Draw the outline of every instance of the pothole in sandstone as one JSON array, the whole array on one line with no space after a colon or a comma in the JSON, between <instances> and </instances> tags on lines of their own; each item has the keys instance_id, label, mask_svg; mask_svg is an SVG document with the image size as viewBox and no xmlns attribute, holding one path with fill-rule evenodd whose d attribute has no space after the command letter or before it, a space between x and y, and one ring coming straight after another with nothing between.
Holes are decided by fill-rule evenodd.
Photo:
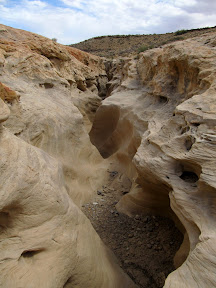
<instances>
[{"instance_id":1,"label":"pothole in sandstone","mask_svg":"<svg viewBox=\"0 0 216 288\"><path fill-rule=\"evenodd\" d=\"M83 205L82 210L90 220L93 226L103 241L114 253L119 260L123 269L140 288L156 288L163 287L166 277L174 270L173 259L182 242L183 237L173 222L169 219L164 217L148 215L142 216L137 215L133 218L118 213L115 206L122 196L129 191L129 182L121 183L121 176L117 171L108 170L109 178L106 184L101 189L97 191L97 196L89 203Z\"/></svg>"}]
</instances>

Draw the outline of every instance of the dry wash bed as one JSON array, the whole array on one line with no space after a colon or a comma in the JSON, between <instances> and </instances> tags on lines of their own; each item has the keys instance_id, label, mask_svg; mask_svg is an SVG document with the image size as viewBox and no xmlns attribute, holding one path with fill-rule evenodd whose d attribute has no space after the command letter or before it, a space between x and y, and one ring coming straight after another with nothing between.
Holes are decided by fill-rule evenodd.
<instances>
[{"instance_id":1,"label":"dry wash bed","mask_svg":"<svg viewBox=\"0 0 216 288\"><path fill-rule=\"evenodd\" d=\"M126 215L117 213L115 206L122 195L128 192L129 183L121 184L121 175L116 171L108 171L109 177L107 184L97 191L97 195L94 200L90 203L83 205L82 210L90 220L93 226L105 244L112 250L119 260L123 269L140 288L154 288L163 287L165 279L174 269L173 262L173 258L183 239L182 235L171 220L163 217L147 215L143 216L136 215L133 219Z\"/></svg>"}]
</instances>

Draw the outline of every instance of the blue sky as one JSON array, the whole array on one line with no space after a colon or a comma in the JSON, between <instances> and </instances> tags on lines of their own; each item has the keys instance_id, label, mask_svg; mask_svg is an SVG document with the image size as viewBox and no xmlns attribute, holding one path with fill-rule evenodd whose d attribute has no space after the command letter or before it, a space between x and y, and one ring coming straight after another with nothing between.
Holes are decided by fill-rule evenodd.
<instances>
[{"instance_id":1,"label":"blue sky","mask_svg":"<svg viewBox=\"0 0 216 288\"><path fill-rule=\"evenodd\" d=\"M0 23L3 24L37 33L50 38L57 38L59 43L66 44L76 43L96 36L123 34L148 34L172 32L181 29L189 29L216 25L216 0L111 0L45 0L22 0L18 1L12 0L0 0Z\"/></svg>"}]
</instances>

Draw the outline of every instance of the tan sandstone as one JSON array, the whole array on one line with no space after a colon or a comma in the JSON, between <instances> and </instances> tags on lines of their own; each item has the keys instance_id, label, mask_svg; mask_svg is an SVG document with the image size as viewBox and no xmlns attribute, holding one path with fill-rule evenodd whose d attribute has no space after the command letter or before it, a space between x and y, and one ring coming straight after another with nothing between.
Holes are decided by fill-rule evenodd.
<instances>
[{"instance_id":1,"label":"tan sandstone","mask_svg":"<svg viewBox=\"0 0 216 288\"><path fill-rule=\"evenodd\" d=\"M101 58L56 43L41 36L1 25L0 30L0 110L0 154L1 199L0 218L0 263L1 267L0 286L5 288L18 287L66 288L73 287L106 288L135 287L131 280L124 274L113 255L103 244L88 220L79 209L85 201L89 201L104 180L110 161L115 162L118 167L132 182L130 193L123 196L117 205L118 211L131 215L152 213L172 217L184 235L184 241L174 260L177 269L167 277L164 287L190 288L207 287L216 287L215 267L216 263L215 234L216 124L216 68L216 34L210 33L205 36L171 44L139 54L138 60L130 57L104 62ZM101 156L92 144L96 146Z\"/></svg>"},{"instance_id":2,"label":"tan sandstone","mask_svg":"<svg viewBox=\"0 0 216 288\"><path fill-rule=\"evenodd\" d=\"M205 36L167 45L161 48L153 49L139 55L138 59L124 58L115 61L112 65L112 79L108 84L110 96L104 100L97 111L90 135L91 141L98 149L104 158L115 156L121 168L133 182L130 192L123 197L117 205L118 210L129 215L152 213L172 217L184 235L184 241L174 260L177 270L170 274L167 279L164 287L198 287L216 287L215 267L216 263L216 252L215 248L216 234L215 218L216 168L216 50L216 34L212 33Z\"/></svg>"},{"instance_id":3,"label":"tan sandstone","mask_svg":"<svg viewBox=\"0 0 216 288\"><path fill-rule=\"evenodd\" d=\"M41 36L24 31L11 28L2 25L0 31L0 82L0 122L3 122L0 131L0 233L0 287L5 288L63 288L76 287L131 288L136 286L120 268L114 255L105 247L89 221L79 209L83 202L89 200L103 182L108 163L102 159L94 146L90 143L88 133L93 115L101 100L98 94L103 93L103 84L106 79L106 73L101 59L71 48L63 46Z\"/></svg>"}]
</instances>

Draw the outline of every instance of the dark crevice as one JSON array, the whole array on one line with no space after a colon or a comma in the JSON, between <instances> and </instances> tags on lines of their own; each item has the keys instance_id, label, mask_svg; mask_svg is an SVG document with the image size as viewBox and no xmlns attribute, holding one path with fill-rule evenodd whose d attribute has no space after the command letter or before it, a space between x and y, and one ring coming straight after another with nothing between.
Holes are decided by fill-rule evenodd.
<instances>
[{"instance_id":1,"label":"dark crevice","mask_svg":"<svg viewBox=\"0 0 216 288\"><path fill-rule=\"evenodd\" d=\"M168 103L168 98L164 96L159 96L159 103L164 104Z\"/></svg>"},{"instance_id":2,"label":"dark crevice","mask_svg":"<svg viewBox=\"0 0 216 288\"><path fill-rule=\"evenodd\" d=\"M199 178L196 173L189 171L185 171L181 174L180 178L186 182L191 183L196 183L199 179Z\"/></svg>"},{"instance_id":3,"label":"dark crevice","mask_svg":"<svg viewBox=\"0 0 216 288\"><path fill-rule=\"evenodd\" d=\"M46 89L50 89L54 87L54 84L50 83L43 83L39 84L40 87L44 87Z\"/></svg>"},{"instance_id":4,"label":"dark crevice","mask_svg":"<svg viewBox=\"0 0 216 288\"><path fill-rule=\"evenodd\" d=\"M189 151L190 151L192 147L196 140L194 137L190 136L188 136L185 140L185 146L188 152Z\"/></svg>"},{"instance_id":5,"label":"dark crevice","mask_svg":"<svg viewBox=\"0 0 216 288\"><path fill-rule=\"evenodd\" d=\"M45 250L43 249L39 249L35 250L30 250L22 251L24 252L20 255L25 258L30 258L36 255L37 254L38 254L43 251Z\"/></svg>"},{"instance_id":6,"label":"dark crevice","mask_svg":"<svg viewBox=\"0 0 216 288\"><path fill-rule=\"evenodd\" d=\"M63 286L63 288L66 288L68 284L71 284L72 282L72 277L70 277L65 283Z\"/></svg>"}]
</instances>

